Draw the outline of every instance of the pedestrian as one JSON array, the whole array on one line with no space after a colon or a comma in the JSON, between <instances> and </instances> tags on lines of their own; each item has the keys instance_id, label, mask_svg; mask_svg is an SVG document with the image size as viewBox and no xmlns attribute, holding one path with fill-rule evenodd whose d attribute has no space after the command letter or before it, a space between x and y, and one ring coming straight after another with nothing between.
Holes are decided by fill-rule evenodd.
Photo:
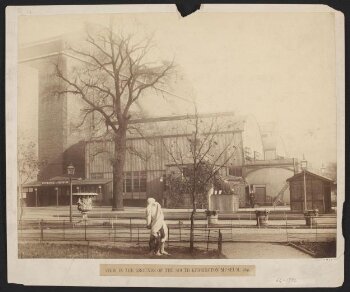
<instances>
[{"instance_id":1,"label":"pedestrian","mask_svg":"<svg viewBox=\"0 0 350 292\"><path fill-rule=\"evenodd\" d=\"M147 227L151 230L149 246L150 246L151 252L158 256L165 255L169 255L165 250L165 242L167 239L167 230L168 232L167 226L164 220L164 215L160 204L153 198L148 198L147 200L146 217Z\"/></svg>"},{"instance_id":2,"label":"pedestrian","mask_svg":"<svg viewBox=\"0 0 350 292\"><path fill-rule=\"evenodd\" d=\"M250 204L251 208L254 208L255 206L255 194L253 190L250 192Z\"/></svg>"}]
</instances>

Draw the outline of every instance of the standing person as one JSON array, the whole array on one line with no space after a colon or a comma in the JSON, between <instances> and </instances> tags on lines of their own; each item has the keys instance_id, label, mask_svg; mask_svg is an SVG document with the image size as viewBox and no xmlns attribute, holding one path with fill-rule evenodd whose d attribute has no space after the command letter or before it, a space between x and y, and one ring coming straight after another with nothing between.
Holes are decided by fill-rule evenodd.
<instances>
[{"instance_id":1,"label":"standing person","mask_svg":"<svg viewBox=\"0 0 350 292\"><path fill-rule=\"evenodd\" d=\"M168 231L167 226L164 220L164 215L161 208L160 203L156 202L154 198L147 198L146 218L147 224L147 228L151 229L150 248L153 249L155 255L159 256L163 254L164 255L169 255L165 250L165 242L167 238L167 233Z\"/></svg>"},{"instance_id":2,"label":"standing person","mask_svg":"<svg viewBox=\"0 0 350 292\"><path fill-rule=\"evenodd\" d=\"M255 195L254 190L251 190L250 195L250 204L251 208L254 208L255 206Z\"/></svg>"},{"instance_id":3,"label":"standing person","mask_svg":"<svg viewBox=\"0 0 350 292\"><path fill-rule=\"evenodd\" d=\"M255 195L253 191L250 193L250 202L251 208L254 208L255 206Z\"/></svg>"}]
</instances>

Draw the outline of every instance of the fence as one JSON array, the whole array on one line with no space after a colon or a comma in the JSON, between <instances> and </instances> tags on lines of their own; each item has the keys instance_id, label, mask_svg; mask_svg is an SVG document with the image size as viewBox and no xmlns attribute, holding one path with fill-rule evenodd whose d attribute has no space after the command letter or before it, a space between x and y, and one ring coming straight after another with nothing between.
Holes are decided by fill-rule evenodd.
<instances>
[{"instance_id":1,"label":"fence","mask_svg":"<svg viewBox=\"0 0 350 292\"><path fill-rule=\"evenodd\" d=\"M204 220L197 220L194 227L194 242L203 244L206 249L218 248L218 242L274 242L287 243L293 241L325 241L334 240L336 236L336 222L330 222L329 219L335 217L320 216L319 220L309 226L305 226L305 220L296 220L295 217L290 220L287 214L283 214L283 220L270 220L270 225L266 226L258 225L255 216L247 220L247 216L240 218L238 213L236 218L218 220L220 224L210 225ZM92 241L144 243L148 242L150 231L145 228L144 220L137 217L122 218L94 218L86 220L75 221L72 223L67 220L23 220L19 222L19 240L25 240L56 241ZM168 230L168 242L173 243L185 243L190 241L190 225L188 221L174 220L167 220Z\"/></svg>"},{"instance_id":2,"label":"fence","mask_svg":"<svg viewBox=\"0 0 350 292\"><path fill-rule=\"evenodd\" d=\"M80 242L84 241L89 242L112 242L110 243L124 242L140 244L149 242L150 230L146 228L144 224L133 223L131 218L127 222L117 223L112 220L82 220L74 223L64 220L60 221L56 220L28 220L19 222L19 240L28 241L32 240L43 241L75 241ZM219 241L222 241L222 235L219 228L211 228L196 226L193 230L194 234L194 243L202 243L202 245L196 247L208 250L220 250ZM178 221L177 223L168 225L168 243L188 243L190 240L190 226L184 225L182 221Z\"/></svg>"}]
</instances>

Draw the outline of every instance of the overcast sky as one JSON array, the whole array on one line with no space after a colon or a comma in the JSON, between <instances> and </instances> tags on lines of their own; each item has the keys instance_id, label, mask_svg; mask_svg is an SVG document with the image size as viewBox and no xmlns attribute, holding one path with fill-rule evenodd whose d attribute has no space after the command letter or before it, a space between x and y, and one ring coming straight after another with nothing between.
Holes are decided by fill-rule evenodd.
<instances>
[{"instance_id":1,"label":"overcast sky","mask_svg":"<svg viewBox=\"0 0 350 292\"><path fill-rule=\"evenodd\" d=\"M296 13L197 13L182 19L177 13L140 14L121 14L114 17L115 25L126 30L133 30L139 34L154 33L154 41L157 47L155 55L164 59L175 59L184 78L184 85L176 91L182 94L196 96L201 112L216 111L235 111L239 114L253 114L260 123L275 122L279 132L285 143L289 156L300 158L304 155L316 167L320 167L322 162L336 161L336 108L335 81L334 20L331 13ZM19 33L20 43L27 43L81 30L85 22L108 24L108 15L51 15L49 16L22 16L20 20ZM22 114L21 124L30 128L26 119L35 120L36 102L37 91L33 90L25 90L27 84L35 82L29 68L22 66L19 74L20 82L19 96Z\"/></svg>"}]
</instances>

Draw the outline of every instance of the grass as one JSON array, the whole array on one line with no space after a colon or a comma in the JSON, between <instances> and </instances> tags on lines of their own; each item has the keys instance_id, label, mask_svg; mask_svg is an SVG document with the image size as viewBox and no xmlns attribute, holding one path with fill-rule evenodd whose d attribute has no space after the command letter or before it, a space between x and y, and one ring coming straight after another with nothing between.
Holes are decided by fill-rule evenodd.
<instances>
[{"instance_id":1,"label":"grass","mask_svg":"<svg viewBox=\"0 0 350 292\"><path fill-rule=\"evenodd\" d=\"M311 252L317 258L327 258L336 257L336 241L322 242L311 242L302 241L298 242L292 242L296 245Z\"/></svg>"},{"instance_id":2,"label":"grass","mask_svg":"<svg viewBox=\"0 0 350 292\"><path fill-rule=\"evenodd\" d=\"M122 244L117 246L105 244L96 244L73 242L20 242L18 248L18 258L74 258L111 259L115 258L132 259L138 258L143 259L147 258L164 259L203 259L224 258L214 250L207 251L196 248L192 254L189 251L189 247L185 246L178 246L170 245L166 250L171 254L168 256L161 256L149 255L149 250L147 245L140 245Z\"/></svg>"}]
</instances>

